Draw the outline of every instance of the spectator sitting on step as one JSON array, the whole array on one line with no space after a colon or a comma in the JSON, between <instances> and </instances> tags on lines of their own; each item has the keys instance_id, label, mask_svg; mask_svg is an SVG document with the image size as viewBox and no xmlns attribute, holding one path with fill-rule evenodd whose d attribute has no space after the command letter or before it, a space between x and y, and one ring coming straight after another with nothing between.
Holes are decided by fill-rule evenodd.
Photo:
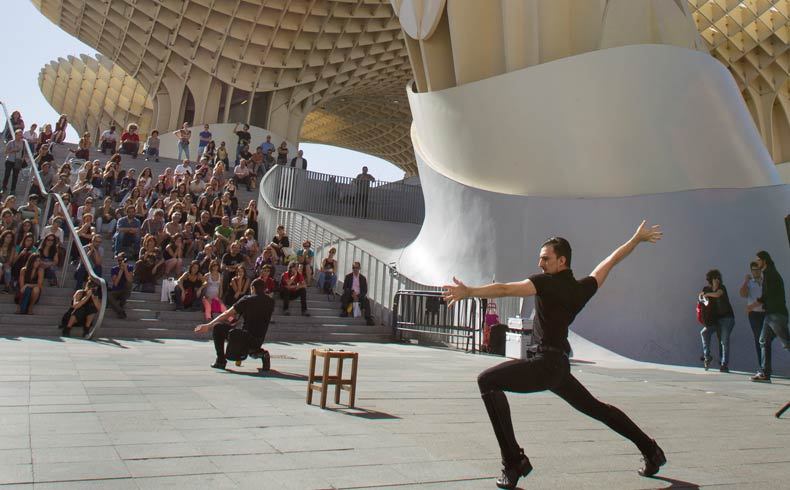
<instances>
[{"instance_id":1,"label":"spectator sitting on step","mask_svg":"<svg viewBox=\"0 0 790 490\"><path fill-rule=\"evenodd\" d=\"M191 261L189 268L178 280L175 290L175 296L176 310L189 309L196 307L201 306L200 299L202 293L205 285L205 281L199 270L199 263L196 261Z\"/></svg>"},{"instance_id":2,"label":"spectator sitting on step","mask_svg":"<svg viewBox=\"0 0 790 490\"><path fill-rule=\"evenodd\" d=\"M10 211L12 215L14 222L14 227L18 226L19 222L18 216L18 212L16 208L16 199L15 195L11 194L6 197L3 202L2 210L1 212L5 213L6 211Z\"/></svg>"},{"instance_id":3,"label":"spectator sitting on step","mask_svg":"<svg viewBox=\"0 0 790 490\"><path fill-rule=\"evenodd\" d=\"M349 314L349 308L354 302L358 302L368 325L373 325L374 321L372 316L368 296L367 298L368 289L368 285L366 277L360 273L361 266L359 261L355 261L352 266L352 272L345 276L343 287L343 294L341 298L341 310L340 317L347 317Z\"/></svg>"},{"instance_id":4,"label":"spectator sitting on step","mask_svg":"<svg viewBox=\"0 0 790 490\"><path fill-rule=\"evenodd\" d=\"M305 240L302 245L301 249L297 250L296 254L298 263L303 266L306 284L309 286L312 285L314 271L313 266L315 253L311 248L311 243L309 240Z\"/></svg>"},{"instance_id":5,"label":"spectator sitting on step","mask_svg":"<svg viewBox=\"0 0 790 490\"><path fill-rule=\"evenodd\" d=\"M97 276L102 277L103 248L102 245L102 239L100 235L94 234L89 244L83 247L94 271ZM74 273L74 277L76 281L75 286L75 290L81 288L88 277L88 273L81 260Z\"/></svg>"},{"instance_id":6,"label":"spectator sitting on step","mask_svg":"<svg viewBox=\"0 0 790 490\"><path fill-rule=\"evenodd\" d=\"M265 293L273 297L273 296L277 289L277 286L273 276L274 274L274 266L269 264L265 264L260 268L260 272L258 278L265 282Z\"/></svg>"},{"instance_id":7,"label":"spectator sitting on step","mask_svg":"<svg viewBox=\"0 0 790 490\"><path fill-rule=\"evenodd\" d=\"M212 243L205 243L201 251L197 253L195 258L200 264L200 270L202 274L207 274L209 271L210 264L215 261L219 263L220 259L217 255L214 247Z\"/></svg>"},{"instance_id":8,"label":"spectator sitting on step","mask_svg":"<svg viewBox=\"0 0 790 490\"><path fill-rule=\"evenodd\" d=\"M232 269L233 275L228 283L223 297L225 304L233 304L248 292L250 282L246 275L246 272L243 263L239 263Z\"/></svg>"},{"instance_id":9,"label":"spectator sitting on step","mask_svg":"<svg viewBox=\"0 0 790 490\"><path fill-rule=\"evenodd\" d=\"M276 235L271 240L269 246L272 247L278 256L278 260L282 263L286 257L291 255L290 244L289 238L286 232L284 225L278 225L276 229Z\"/></svg>"},{"instance_id":10,"label":"spectator sitting on step","mask_svg":"<svg viewBox=\"0 0 790 490\"><path fill-rule=\"evenodd\" d=\"M154 129L151 132L144 145L144 152L146 161L153 157L155 160L155 162L159 162L159 147L160 143L158 130Z\"/></svg>"},{"instance_id":11,"label":"spectator sitting on step","mask_svg":"<svg viewBox=\"0 0 790 490\"><path fill-rule=\"evenodd\" d=\"M59 174L57 181L54 185L50 187L49 192L57 194L61 194L71 192L70 180L70 176L67 174Z\"/></svg>"},{"instance_id":12,"label":"spectator sitting on step","mask_svg":"<svg viewBox=\"0 0 790 490\"><path fill-rule=\"evenodd\" d=\"M29 220L32 222L34 229L34 234L38 235L41 214L41 210L38 206L40 199L38 195L34 194L30 194L26 204L18 208L19 218L23 220Z\"/></svg>"},{"instance_id":13,"label":"spectator sitting on step","mask_svg":"<svg viewBox=\"0 0 790 490\"><path fill-rule=\"evenodd\" d=\"M202 298L202 302L204 311L204 319L209 322L214 314L222 314L227 308L223 300L223 285L222 276L220 272L220 263L216 260L212 260L208 267L208 272L204 275L205 287L204 294Z\"/></svg>"},{"instance_id":14,"label":"spectator sitting on step","mask_svg":"<svg viewBox=\"0 0 790 490\"><path fill-rule=\"evenodd\" d=\"M267 169L264 165L264 154L261 148L259 146L252 155L249 161L249 166L251 170L253 176L263 175Z\"/></svg>"},{"instance_id":15,"label":"spectator sitting on step","mask_svg":"<svg viewBox=\"0 0 790 490\"><path fill-rule=\"evenodd\" d=\"M289 301L299 298L301 304L302 316L310 316L307 309L306 286L303 275L298 272L299 264L295 261L288 264L288 270L282 275L281 282L281 295L283 302L283 315L290 315L289 308Z\"/></svg>"},{"instance_id":16,"label":"spectator sitting on step","mask_svg":"<svg viewBox=\"0 0 790 490\"><path fill-rule=\"evenodd\" d=\"M36 152L39 137L36 130L38 126L34 122L27 131L23 131L23 139L28 142L32 153L35 154Z\"/></svg>"},{"instance_id":17,"label":"spectator sitting on step","mask_svg":"<svg viewBox=\"0 0 790 490\"><path fill-rule=\"evenodd\" d=\"M155 292L155 287L158 281L162 265L165 263L162 259L157 259L157 255L153 253L145 253L140 260L135 263L133 272L134 276L134 283L136 288L140 291L146 293L151 293Z\"/></svg>"},{"instance_id":18,"label":"spectator sitting on step","mask_svg":"<svg viewBox=\"0 0 790 490\"><path fill-rule=\"evenodd\" d=\"M317 284L318 288L328 294L332 294L333 291L337 282L337 276L335 271L337 270L337 260L335 259L336 249L337 248L333 247L329 250L328 256L323 259L321 265L321 269L318 275Z\"/></svg>"},{"instance_id":19,"label":"spectator sitting on step","mask_svg":"<svg viewBox=\"0 0 790 490\"><path fill-rule=\"evenodd\" d=\"M0 266L2 274L0 278L3 282L4 286L3 292L7 293L10 292L12 284L12 270L13 264L16 258L16 248L14 236L14 232L11 230L6 230L0 233Z\"/></svg>"},{"instance_id":20,"label":"spectator sitting on step","mask_svg":"<svg viewBox=\"0 0 790 490\"><path fill-rule=\"evenodd\" d=\"M231 278L235 273L238 266L248 260L241 252L241 246L238 241L234 241L229 245L227 253L223 254L221 262L221 270L223 274L223 289L227 292ZM231 304L230 302L226 302L226 304Z\"/></svg>"},{"instance_id":21,"label":"spectator sitting on step","mask_svg":"<svg viewBox=\"0 0 790 490\"><path fill-rule=\"evenodd\" d=\"M180 182L194 174L191 164L190 160L185 159L175 167L175 169L173 173L176 183L180 183Z\"/></svg>"},{"instance_id":22,"label":"spectator sitting on step","mask_svg":"<svg viewBox=\"0 0 790 490\"><path fill-rule=\"evenodd\" d=\"M69 152L73 153L76 159L84 160L88 160L90 157L91 137L89 132L84 132L81 137L79 141L76 149L69 149Z\"/></svg>"},{"instance_id":23,"label":"spectator sitting on step","mask_svg":"<svg viewBox=\"0 0 790 490\"><path fill-rule=\"evenodd\" d=\"M15 220L13 211L7 209L3 209L0 215L0 230L8 230L12 232L15 238L18 227L18 224ZM16 239L15 242L16 245Z\"/></svg>"},{"instance_id":24,"label":"spectator sitting on step","mask_svg":"<svg viewBox=\"0 0 790 490\"><path fill-rule=\"evenodd\" d=\"M121 137L121 148L120 152L130 155L135 159L137 158L139 151L139 142L138 125L132 123L127 126L126 130Z\"/></svg>"},{"instance_id":25,"label":"spectator sitting on step","mask_svg":"<svg viewBox=\"0 0 790 490\"><path fill-rule=\"evenodd\" d=\"M163 183L163 192L168 193L173 189L175 185L175 181L173 173L173 169L171 167L167 167L163 173L158 176L158 181Z\"/></svg>"},{"instance_id":26,"label":"spectator sitting on step","mask_svg":"<svg viewBox=\"0 0 790 490\"><path fill-rule=\"evenodd\" d=\"M256 258L256 270L261 270L263 266L268 265L273 266L277 264L277 258L276 254L274 250L271 246L267 246L260 255Z\"/></svg>"},{"instance_id":27,"label":"spectator sitting on step","mask_svg":"<svg viewBox=\"0 0 790 490\"><path fill-rule=\"evenodd\" d=\"M126 302L131 295L131 291L133 286L133 274L134 268L128 261L125 253L121 252L114 257L117 263L111 270L110 291L108 294L107 304L121 319L125 319L127 315L124 309Z\"/></svg>"},{"instance_id":28,"label":"spectator sitting on step","mask_svg":"<svg viewBox=\"0 0 790 490\"><path fill-rule=\"evenodd\" d=\"M243 238L244 233L247 229L247 219L245 215L243 210L238 209L235 214L231 220L231 226L234 231L234 236Z\"/></svg>"},{"instance_id":29,"label":"spectator sitting on step","mask_svg":"<svg viewBox=\"0 0 790 490\"><path fill-rule=\"evenodd\" d=\"M183 236L180 234L175 234L164 248L163 253L163 258L165 261L165 276L169 276L180 273L183 269L183 264L185 256L185 252Z\"/></svg>"},{"instance_id":30,"label":"spectator sitting on step","mask_svg":"<svg viewBox=\"0 0 790 490\"><path fill-rule=\"evenodd\" d=\"M198 196L203 193L206 187L206 183L200 178L199 174L196 174L189 183L188 188L189 192L196 196Z\"/></svg>"},{"instance_id":31,"label":"spectator sitting on step","mask_svg":"<svg viewBox=\"0 0 790 490\"><path fill-rule=\"evenodd\" d=\"M220 225L216 227L214 231L215 245L218 249L218 253L222 253L227 250L229 244L235 240L235 234L230 222L229 216L223 214L220 220Z\"/></svg>"},{"instance_id":32,"label":"spectator sitting on step","mask_svg":"<svg viewBox=\"0 0 790 490\"><path fill-rule=\"evenodd\" d=\"M181 212L176 210L170 216L170 220L165 224L164 228L164 232L166 236L171 238L179 234L183 234L182 217Z\"/></svg>"},{"instance_id":33,"label":"spectator sitting on step","mask_svg":"<svg viewBox=\"0 0 790 490\"><path fill-rule=\"evenodd\" d=\"M68 126L68 118L66 114L62 114L56 123L52 138L52 141L57 144L62 144L65 139Z\"/></svg>"},{"instance_id":34,"label":"spectator sitting on step","mask_svg":"<svg viewBox=\"0 0 790 490\"><path fill-rule=\"evenodd\" d=\"M203 150L203 152L199 154L200 158L206 160L206 165L210 166L210 167L214 165L216 154L216 143L212 140L210 140Z\"/></svg>"},{"instance_id":35,"label":"spectator sitting on step","mask_svg":"<svg viewBox=\"0 0 790 490\"><path fill-rule=\"evenodd\" d=\"M123 251L124 247L131 247L132 250L138 250L141 245L140 229L142 225L140 221L135 215L135 206L127 206L125 209L126 215L118 220L117 225L117 230L114 236L114 241L113 250L116 254Z\"/></svg>"},{"instance_id":36,"label":"spectator sitting on step","mask_svg":"<svg viewBox=\"0 0 790 490\"><path fill-rule=\"evenodd\" d=\"M236 166L234 170L234 180L236 185L243 184L246 186L247 191L251 191L253 187L254 182L251 171L248 167L248 159L243 158L239 161L239 165Z\"/></svg>"},{"instance_id":37,"label":"spectator sitting on step","mask_svg":"<svg viewBox=\"0 0 790 490\"><path fill-rule=\"evenodd\" d=\"M121 180L118 189L118 197L123 201L127 195L130 195L137 186L136 170L131 167ZM136 194L136 197L132 197L132 199L142 196L145 191L144 189L140 188Z\"/></svg>"},{"instance_id":38,"label":"spectator sitting on step","mask_svg":"<svg viewBox=\"0 0 790 490\"><path fill-rule=\"evenodd\" d=\"M57 237L58 245L62 247L65 245L64 240L64 232L62 228L63 223L63 219L58 216L54 216L51 220L51 224L42 230L42 235L45 236L50 233L55 235Z\"/></svg>"},{"instance_id":39,"label":"spectator sitting on step","mask_svg":"<svg viewBox=\"0 0 790 490\"><path fill-rule=\"evenodd\" d=\"M45 190L49 191L53 185L55 176L53 171L51 162L44 162L40 164L39 174ZM37 195L43 194L42 190L39 186L37 180L33 178L33 182L31 186L30 192Z\"/></svg>"},{"instance_id":40,"label":"spectator sitting on step","mask_svg":"<svg viewBox=\"0 0 790 490\"><path fill-rule=\"evenodd\" d=\"M152 235L155 239L157 244L161 245L167 235L165 232L165 213L163 209L156 209L154 212L153 217L147 218L142 224L141 230L144 235Z\"/></svg>"},{"instance_id":41,"label":"spectator sitting on step","mask_svg":"<svg viewBox=\"0 0 790 490\"><path fill-rule=\"evenodd\" d=\"M22 242L15 247L15 257L12 266L12 289L16 290L18 286L18 280L20 271L25 265L30 255L38 252L32 233L29 233L24 236Z\"/></svg>"},{"instance_id":42,"label":"spectator sitting on step","mask_svg":"<svg viewBox=\"0 0 790 490\"><path fill-rule=\"evenodd\" d=\"M101 208L96 211L96 232L105 236L112 236L115 232L115 226L117 221L116 214L116 210L113 204L112 198L108 196L104 198Z\"/></svg>"},{"instance_id":43,"label":"spectator sitting on step","mask_svg":"<svg viewBox=\"0 0 790 490\"><path fill-rule=\"evenodd\" d=\"M33 315L33 307L38 301L44 286L44 271L41 265L41 260L38 253L33 253L28 256L25 266L21 269L18 277L19 291L15 299L18 305L19 305L15 313Z\"/></svg>"},{"instance_id":44,"label":"spectator sitting on step","mask_svg":"<svg viewBox=\"0 0 790 490\"><path fill-rule=\"evenodd\" d=\"M45 278L49 280L49 286L57 286L57 273L60 260L60 249L56 235L52 233L47 233L38 245L39 252L41 256L42 264Z\"/></svg>"},{"instance_id":45,"label":"spectator sitting on step","mask_svg":"<svg viewBox=\"0 0 790 490\"><path fill-rule=\"evenodd\" d=\"M52 140L53 132L51 123L45 123L39 133L39 137L38 144L41 145L47 144L48 146Z\"/></svg>"},{"instance_id":46,"label":"spectator sitting on step","mask_svg":"<svg viewBox=\"0 0 790 490\"><path fill-rule=\"evenodd\" d=\"M62 325L63 337L69 337L71 329L78 326L83 327L83 337L87 337L94 319L101 306L99 285L94 282L92 278L86 282L84 287L78 290L74 293L70 309L70 313L66 324Z\"/></svg>"},{"instance_id":47,"label":"spectator sitting on step","mask_svg":"<svg viewBox=\"0 0 790 490\"><path fill-rule=\"evenodd\" d=\"M35 241L38 238L35 231L33 224L31 220L26 219L21 222L18 228L16 235L19 241L28 233L32 234Z\"/></svg>"},{"instance_id":48,"label":"spectator sitting on step","mask_svg":"<svg viewBox=\"0 0 790 490\"><path fill-rule=\"evenodd\" d=\"M225 168L229 163L229 156L225 141L221 141L219 147L217 147L216 152L215 164L214 166L216 171L217 164L221 162L224 163Z\"/></svg>"},{"instance_id":49,"label":"spectator sitting on step","mask_svg":"<svg viewBox=\"0 0 790 490\"><path fill-rule=\"evenodd\" d=\"M120 205L124 207L132 205L136 202L136 200L142 196L141 190L135 186L127 193L122 197Z\"/></svg>"},{"instance_id":50,"label":"spectator sitting on step","mask_svg":"<svg viewBox=\"0 0 790 490\"><path fill-rule=\"evenodd\" d=\"M89 196L84 200L82 205L78 207L75 217L75 223L77 224L82 223L83 216L86 214L94 215L94 201L93 197Z\"/></svg>"},{"instance_id":51,"label":"spectator sitting on step","mask_svg":"<svg viewBox=\"0 0 790 490\"><path fill-rule=\"evenodd\" d=\"M100 135L100 140L99 149L101 153L106 155L109 149L110 154L115 154L117 147L117 140L118 136L116 132L116 125L112 125Z\"/></svg>"}]
</instances>

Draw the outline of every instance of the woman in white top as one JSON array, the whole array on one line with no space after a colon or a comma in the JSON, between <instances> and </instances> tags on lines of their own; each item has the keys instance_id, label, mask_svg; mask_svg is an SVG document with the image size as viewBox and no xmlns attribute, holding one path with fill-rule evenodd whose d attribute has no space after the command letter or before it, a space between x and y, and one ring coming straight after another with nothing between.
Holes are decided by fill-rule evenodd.
<instances>
[{"instance_id":1,"label":"woman in white top","mask_svg":"<svg viewBox=\"0 0 790 490\"><path fill-rule=\"evenodd\" d=\"M222 276L220 272L220 266L218 260L213 260L209 266L209 271L205 276L206 286L204 291L204 295L202 299L205 320L210 321L214 313L220 314L226 311L227 307L222 300Z\"/></svg>"}]
</instances>

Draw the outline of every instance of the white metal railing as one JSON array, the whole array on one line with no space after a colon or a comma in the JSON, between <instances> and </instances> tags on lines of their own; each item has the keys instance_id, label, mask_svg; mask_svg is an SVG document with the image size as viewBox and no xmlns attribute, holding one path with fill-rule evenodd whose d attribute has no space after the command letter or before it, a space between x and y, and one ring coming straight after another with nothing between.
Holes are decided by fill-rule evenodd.
<instances>
[{"instance_id":1,"label":"white metal railing","mask_svg":"<svg viewBox=\"0 0 790 490\"><path fill-rule=\"evenodd\" d=\"M34 179L41 193L41 197L46 198L40 221L40 229L44 227L47 222L50 211L54 208L53 203L57 203L64 212L68 238L66 246L66 254L63 265L63 275L59 287L65 287L66 272L69 266L69 254L73 244L78 252L78 256L89 277L99 284L101 292L101 304L94 324L86 338L93 339L102 324L105 314L107 302L107 284L105 279L96 274L91 263L78 238L76 228L71 218L68 208L58 193L50 193L43 183L31 149L27 141L23 139L28 161L28 167L30 177L25 185L25 190L23 194L19 195L17 201L26 200ZM6 104L0 101L6 120L6 124L10 126L10 117Z\"/></svg>"},{"instance_id":2,"label":"white metal railing","mask_svg":"<svg viewBox=\"0 0 790 490\"><path fill-rule=\"evenodd\" d=\"M370 181L362 179L320 173L283 165L274 165L268 173L268 177L264 182L264 190L272 205L279 209L283 209L331 215L422 224L424 217L424 203L421 187L398 182Z\"/></svg>"},{"instance_id":3,"label":"white metal railing","mask_svg":"<svg viewBox=\"0 0 790 490\"><path fill-rule=\"evenodd\" d=\"M328 254L329 249L336 248L336 258L340 264L336 292L342 293L342 270L350 270L353 261L360 261L361 273L366 276L368 283L368 293L374 315L382 324L388 324L395 295L399 290L430 291L440 290L442 286L432 286L419 283L400 274L394 264L389 264L366 251L298 211L276 207L279 188L279 172L276 166L266 173L261 182L258 202L259 216L259 236L263 242L275 235L277 226L281 224L285 226L292 244L299 244L309 239L316 254L314 263L319 264ZM508 317L520 314L521 303L518 298L496 299L501 320L506 323Z\"/></svg>"}]
</instances>

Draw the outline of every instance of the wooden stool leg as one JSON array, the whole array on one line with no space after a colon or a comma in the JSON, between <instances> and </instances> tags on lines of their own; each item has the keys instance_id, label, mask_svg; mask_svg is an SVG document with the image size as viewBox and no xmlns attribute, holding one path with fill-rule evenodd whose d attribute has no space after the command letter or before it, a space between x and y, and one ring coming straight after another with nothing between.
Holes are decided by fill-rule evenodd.
<instances>
[{"instance_id":1,"label":"wooden stool leg","mask_svg":"<svg viewBox=\"0 0 790 490\"><path fill-rule=\"evenodd\" d=\"M327 355L324 359L321 394L320 405L323 410L326 406L327 393L328 389L327 382L329 377L329 373L331 358Z\"/></svg>"},{"instance_id":2,"label":"wooden stool leg","mask_svg":"<svg viewBox=\"0 0 790 490\"><path fill-rule=\"evenodd\" d=\"M357 378L358 358L358 354L355 354L352 359L351 387L350 391L349 400L349 407L354 409L355 400L356 386Z\"/></svg>"},{"instance_id":3,"label":"wooden stool leg","mask_svg":"<svg viewBox=\"0 0 790 490\"><path fill-rule=\"evenodd\" d=\"M314 374L316 360L315 349L311 350L308 377L307 397L306 400L307 404L311 404L313 391L312 386L314 381L315 373Z\"/></svg>"},{"instance_id":4,"label":"wooden stool leg","mask_svg":"<svg viewBox=\"0 0 790 490\"><path fill-rule=\"evenodd\" d=\"M337 359L337 368L336 372L337 378L337 382L335 386L335 395L334 400L335 404L340 404L340 397L342 385L342 375L343 369L344 359L345 358L341 357Z\"/></svg>"}]
</instances>

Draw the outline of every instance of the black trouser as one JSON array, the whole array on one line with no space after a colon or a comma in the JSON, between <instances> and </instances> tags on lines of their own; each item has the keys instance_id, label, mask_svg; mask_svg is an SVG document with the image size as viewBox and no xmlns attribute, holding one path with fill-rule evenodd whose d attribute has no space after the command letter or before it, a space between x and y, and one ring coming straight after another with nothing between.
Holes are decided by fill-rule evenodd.
<instances>
[{"instance_id":1,"label":"black trouser","mask_svg":"<svg viewBox=\"0 0 790 490\"><path fill-rule=\"evenodd\" d=\"M103 141L100 146L100 149L102 154L106 154L108 150L113 155L116 151L116 142L114 141Z\"/></svg>"},{"instance_id":2,"label":"black trouser","mask_svg":"<svg viewBox=\"0 0 790 490\"><path fill-rule=\"evenodd\" d=\"M214 327L212 332L215 349L218 363L226 363L225 350L225 344L228 334L228 332L234 328L234 326L228 323L219 323ZM263 339L257 339L249 335L250 344L248 349L252 351L260 349L263 343ZM264 337L265 339L265 331L264 333Z\"/></svg>"},{"instance_id":3,"label":"black trouser","mask_svg":"<svg viewBox=\"0 0 790 490\"><path fill-rule=\"evenodd\" d=\"M12 161L6 160L5 165L4 175L2 185L3 192L7 189L8 180L11 175L11 188L9 194L15 194L18 178L21 168Z\"/></svg>"},{"instance_id":4,"label":"black trouser","mask_svg":"<svg viewBox=\"0 0 790 490\"><path fill-rule=\"evenodd\" d=\"M774 337L773 333L770 329L767 333L767 339L766 343L767 347L765 351L765 360L762 359L762 349L759 341L765 316L765 312L749 312L748 317L754 338L758 364L758 370L769 376L771 375L771 364L772 360L771 355L771 343Z\"/></svg>"},{"instance_id":5,"label":"black trouser","mask_svg":"<svg viewBox=\"0 0 790 490\"><path fill-rule=\"evenodd\" d=\"M287 311L289 307L289 302L294 299L299 298L301 303L301 308L302 312L307 310L306 288L302 288L295 290L289 290L284 288L281 292L281 296L283 301L283 311Z\"/></svg>"},{"instance_id":6,"label":"black trouser","mask_svg":"<svg viewBox=\"0 0 790 490\"><path fill-rule=\"evenodd\" d=\"M372 320L372 317L370 308L370 304L367 296L356 298L359 303L363 313L363 317L367 320ZM348 305L350 305L354 301L352 291L347 289L343 293L341 297L341 312L347 312Z\"/></svg>"},{"instance_id":7,"label":"black trouser","mask_svg":"<svg viewBox=\"0 0 790 490\"><path fill-rule=\"evenodd\" d=\"M601 402L592 396L586 388L571 374L568 358L561 353L540 353L531 359L507 361L484 371L478 377L478 385L500 447L504 464L509 465L517 464L521 451L515 437L509 407L504 391L523 393L529 393L550 390L581 412L602 422L612 429L630 440L645 454L652 448L652 440L621 411L615 407Z\"/></svg>"},{"instance_id":8,"label":"black trouser","mask_svg":"<svg viewBox=\"0 0 790 490\"><path fill-rule=\"evenodd\" d=\"M116 314L120 315L124 314L124 309L126 302L131 295L131 282L128 282L126 286L122 289L109 292L108 297L108 305Z\"/></svg>"}]
</instances>

